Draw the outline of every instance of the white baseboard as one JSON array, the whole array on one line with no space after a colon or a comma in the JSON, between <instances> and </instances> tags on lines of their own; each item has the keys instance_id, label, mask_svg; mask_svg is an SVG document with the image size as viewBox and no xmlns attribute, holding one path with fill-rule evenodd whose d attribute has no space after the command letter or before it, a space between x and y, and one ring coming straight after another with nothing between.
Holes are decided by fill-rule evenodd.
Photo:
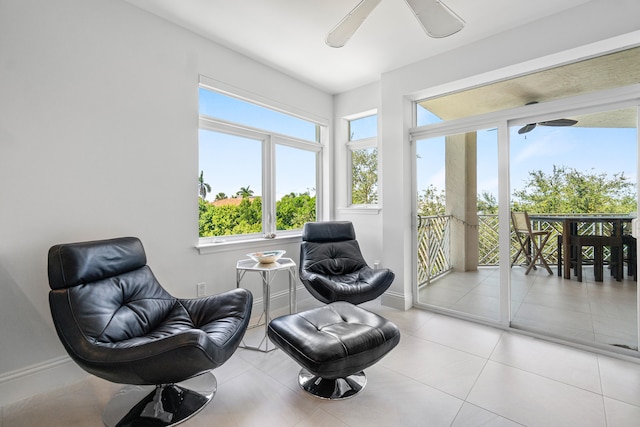
<instances>
[{"instance_id":1,"label":"white baseboard","mask_svg":"<svg viewBox=\"0 0 640 427\"><path fill-rule=\"evenodd\" d=\"M408 296L403 293L393 292L387 291L382 295L381 300L381 304L385 306L405 311L412 307L412 300L410 295Z\"/></svg>"},{"instance_id":2,"label":"white baseboard","mask_svg":"<svg viewBox=\"0 0 640 427\"><path fill-rule=\"evenodd\" d=\"M290 295L288 289L287 289L271 294L270 310L276 310L284 308L288 308ZM254 294L254 298L252 310L252 316L254 316L262 311L264 299L261 293L259 296ZM296 289L296 300L299 301L310 296L303 286L298 286Z\"/></svg>"},{"instance_id":3,"label":"white baseboard","mask_svg":"<svg viewBox=\"0 0 640 427\"><path fill-rule=\"evenodd\" d=\"M34 365L18 370L6 373L0 376L0 408L40 393L51 391L62 386L77 382L85 378L88 374L80 368L67 356L63 356L38 364Z\"/></svg>"}]
</instances>

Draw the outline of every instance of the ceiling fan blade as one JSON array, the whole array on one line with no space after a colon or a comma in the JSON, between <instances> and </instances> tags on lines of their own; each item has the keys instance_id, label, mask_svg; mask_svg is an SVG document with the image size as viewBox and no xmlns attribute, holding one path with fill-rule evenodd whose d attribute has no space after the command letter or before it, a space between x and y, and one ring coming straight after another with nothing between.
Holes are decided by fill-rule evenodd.
<instances>
[{"instance_id":1,"label":"ceiling fan blade","mask_svg":"<svg viewBox=\"0 0 640 427\"><path fill-rule=\"evenodd\" d=\"M535 123L531 123L526 125L520 129L518 130L518 134L524 134L529 132L535 128L536 126L536 124Z\"/></svg>"},{"instance_id":2,"label":"ceiling fan blade","mask_svg":"<svg viewBox=\"0 0 640 427\"><path fill-rule=\"evenodd\" d=\"M431 37L440 38L449 36L459 31L464 27L465 23L461 18L440 0L405 0L423 27L426 33Z\"/></svg>"},{"instance_id":3,"label":"ceiling fan blade","mask_svg":"<svg viewBox=\"0 0 640 427\"><path fill-rule=\"evenodd\" d=\"M572 126L578 123L578 121L570 119L557 119L553 120L540 122L538 124L546 126Z\"/></svg>"},{"instance_id":4,"label":"ceiling fan blade","mask_svg":"<svg viewBox=\"0 0 640 427\"><path fill-rule=\"evenodd\" d=\"M378 5L383 0L363 0L341 20L328 34L325 41L328 46L336 48L343 47L362 24L367 17Z\"/></svg>"}]
</instances>

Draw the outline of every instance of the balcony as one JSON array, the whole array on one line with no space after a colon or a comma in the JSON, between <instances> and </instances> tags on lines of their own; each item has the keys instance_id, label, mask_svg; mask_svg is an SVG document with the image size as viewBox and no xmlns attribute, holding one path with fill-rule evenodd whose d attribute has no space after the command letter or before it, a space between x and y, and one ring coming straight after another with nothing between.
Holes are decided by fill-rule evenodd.
<instances>
[{"instance_id":1,"label":"balcony","mask_svg":"<svg viewBox=\"0 0 640 427\"><path fill-rule=\"evenodd\" d=\"M515 264L511 269L510 316L512 327L598 347L616 346L618 351L630 351L637 356L638 339L637 314L637 283L626 274L621 282L615 281L605 269L604 282L595 282L591 267L585 267L585 280L579 283L574 276L569 280L540 268L525 276L524 269ZM418 291L417 300L419 305L424 305L494 322L500 322L500 259L498 241L498 215L478 215L478 269L471 271L464 271L451 263L451 230L458 220L450 215L439 216L417 216L418 256L417 269ZM557 266L558 252L558 237L562 233L561 222L533 220L533 228L541 230L549 230L552 234L543 253L553 269ZM610 232L602 223L582 224L581 232L606 234ZM517 251L517 241L512 230L509 265ZM591 256L592 248L585 248L585 257ZM611 255L605 251L605 261ZM598 229L589 229L589 227L605 227Z\"/></svg>"}]
</instances>

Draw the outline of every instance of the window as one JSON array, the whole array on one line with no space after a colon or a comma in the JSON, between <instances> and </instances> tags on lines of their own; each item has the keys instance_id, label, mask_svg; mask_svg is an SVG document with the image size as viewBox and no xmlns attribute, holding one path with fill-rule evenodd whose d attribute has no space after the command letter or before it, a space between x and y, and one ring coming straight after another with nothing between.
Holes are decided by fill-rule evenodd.
<instances>
[{"instance_id":1,"label":"window","mask_svg":"<svg viewBox=\"0 0 640 427\"><path fill-rule=\"evenodd\" d=\"M378 205L378 160L377 137L377 114L350 119L348 123L349 134L347 146L350 169L350 204L353 206L364 205Z\"/></svg>"},{"instance_id":2,"label":"window","mask_svg":"<svg viewBox=\"0 0 640 427\"><path fill-rule=\"evenodd\" d=\"M317 214L316 190L319 186L319 158L322 148L321 137L324 127L317 123L218 92L208 87L201 86L199 92L200 109L198 190L199 204L199 238L215 242L250 239L260 237L274 237L278 234L287 234L294 230L300 230L305 222L316 220Z\"/></svg>"}]
</instances>

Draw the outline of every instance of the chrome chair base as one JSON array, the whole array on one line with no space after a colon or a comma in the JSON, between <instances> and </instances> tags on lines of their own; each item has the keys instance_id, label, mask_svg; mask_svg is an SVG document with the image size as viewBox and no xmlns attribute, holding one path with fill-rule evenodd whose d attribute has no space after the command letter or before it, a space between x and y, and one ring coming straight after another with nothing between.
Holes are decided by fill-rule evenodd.
<instances>
[{"instance_id":1,"label":"chrome chair base","mask_svg":"<svg viewBox=\"0 0 640 427\"><path fill-rule=\"evenodd\" d=\"M301 388L312 395L319 398L331 400L340 400L352 397L361 391L366 386L366 377L363 371L353 374L343 378L331 379L323 378L311 373L307 370L303 368L300 372L298 377L298 381Z\"/></svg>"},{"instance_id":2,"label":"chrome chair base","mask_svg":"<svg viewBox=\"0 0 640 427\"><path fill-rule=\"evenodd\" d=\"M212 399L217 389L217 381L212 372L208 371L181 383L152 386L142 386L132 385L124 387L112 398L103 411L103 422L108 427L143 426L172 426L180 423L192 417L205 407Z\"/></svg>"}]
</instances>

